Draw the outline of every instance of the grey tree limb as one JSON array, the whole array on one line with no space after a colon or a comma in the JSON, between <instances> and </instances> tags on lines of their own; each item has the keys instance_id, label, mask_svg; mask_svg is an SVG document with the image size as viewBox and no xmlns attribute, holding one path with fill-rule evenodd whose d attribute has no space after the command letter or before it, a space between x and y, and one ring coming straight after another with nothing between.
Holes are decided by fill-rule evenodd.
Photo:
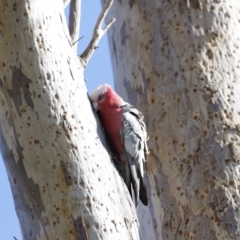
<instances>
[{"instance_id":1,"label":"grey tree limb","mask_svg":"<svg viewBox=\"0 0 240 240\"><path fill-rule=\"evenodd\" d=\"M117 19L113 18L112 18L102 30L101 26L109 10L112 5L114 0L107 0L98 18L94 29L92 38L89 44L82 54L81 53L80 58L84 66L85 67L96 49L98 48L98 44L101 39L115 21Z\"/></svg>"},{"instance_id":2,"label":"grey tree limb","mask_svg":"<svg viewBox=\"0 0 240 240\"><path fill-rule=\"evenodd\" d=\"M81 9L81 0L71 0L70 2L70 6L69 23L69 31L71 39L71 42L74 43L76 43L72 45L77 53L77 51L78 42L77 41L79 37L80 27Z\"/></svg>"}]
</instances>

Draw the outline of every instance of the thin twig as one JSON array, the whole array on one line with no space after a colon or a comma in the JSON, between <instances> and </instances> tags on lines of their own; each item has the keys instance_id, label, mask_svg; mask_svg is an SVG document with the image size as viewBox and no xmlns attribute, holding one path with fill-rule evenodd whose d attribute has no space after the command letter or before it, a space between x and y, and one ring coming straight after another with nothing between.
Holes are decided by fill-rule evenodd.
<instances>
[{"instance_id":1,"label":"thin twig","mask_svg":"<svg viewBox=\"0 0 240 240\"><path fill-rule=\"evenodd\" d=\"M64 0L63 2L64 8L66 8L70 2L72 0Z\"/></svg>"},{"instance_id":2,"label":"thin twig","mask_svg":"<svg viewBox=\"0 0 240 240\"><path fill-rule=\"evenodd\" d=\"M79 41L86 36L84 36L84 35L78 39L74 42L71 44L73 45Z\"/></svg>"},{"instance_id":3,"label":"thin twig","mask_svg":"<svg viewBox=\"0 0 240 240\"><path fill-rule=\"evenodd\" d=\"M94 29L92 38L89 44L82 54L80 56L81 60L85 67L96 49L98 48L98 44L102 37L107 31L115 21L117 19L113 18L102 30L101 26L114 0L107 0L98 18Z\"/></svg>"},{"instance_id":4,"label":"thin twig","mask_svg":"<svg viewBox=\"0 0 240 240\"><path fill-rule=\"evenodd\" d=\"M71 42L77 43L77 39L79 38L80 26L81 7L81 0L71 0L70 5L69 22L69 31L71 38ZM77 48L78 44L75 44L74 47L74 48L77 53Z\"/></svg>"}]
</instances>

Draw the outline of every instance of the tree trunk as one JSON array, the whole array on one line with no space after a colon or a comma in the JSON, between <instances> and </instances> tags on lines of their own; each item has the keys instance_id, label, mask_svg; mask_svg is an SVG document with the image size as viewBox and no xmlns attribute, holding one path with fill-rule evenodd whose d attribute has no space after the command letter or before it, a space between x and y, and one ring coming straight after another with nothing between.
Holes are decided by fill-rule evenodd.
<instances>
[{"instance_id":1,"label":"tree trunk","mask_svg":"<svg viewBox=\"0 0 240 240\"><path fill-rule=\"evenodd\" d=\"M101 130L95 120L89 102L83 76L83 69L70 43L61 1L45 1L39 0L29 1L17 0L0 1L0 120L0 141L1 151L7 171L22 232L23 239L121 239L138 239L137 226L137 221L134 208L126 188L110 160L108 155L97 135L97 130L101 135Z\"/></svg>"},{"instance_id":2,"label":"tree trunk","mask_svg":"<svg viewBox=\"0 0 240 240\"><path fill-rule=\"evenodd\" d=\"M198 240L231 239L240 239L240 197L239 193L240 183L239 172L240 150L240 64L240 49L239 45L240 35L239 13L240 9L239 2L234 0L226 1L156 1L123 1L116 1L109 15L109 19L114 16L117 20L109 34L109 38L116 86L116 90L128 101L144 112L150 138L149 145L151 153L148 158L147 182L150 202L149 207L139 206L138 213L140 224L140 235L142 240L153 239L194 239Z\"/></svg>"}]
</instances>

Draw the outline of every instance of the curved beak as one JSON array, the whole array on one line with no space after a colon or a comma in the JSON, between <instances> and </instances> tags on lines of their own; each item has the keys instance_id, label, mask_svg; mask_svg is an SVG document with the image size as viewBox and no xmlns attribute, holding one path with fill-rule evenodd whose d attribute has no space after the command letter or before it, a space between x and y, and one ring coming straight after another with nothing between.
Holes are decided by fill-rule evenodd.
<instances>
[{"instance_id":1,"label":"curved beak","mask_svg":"<svg viewBox=\"0 0 240 240\"><path fill-rule=\"evenodd\" d=\"M93 107L96 112L99 108L98 107L98 102L93 102L92 105L93 103Z\"/></svg>"}]
</instances>

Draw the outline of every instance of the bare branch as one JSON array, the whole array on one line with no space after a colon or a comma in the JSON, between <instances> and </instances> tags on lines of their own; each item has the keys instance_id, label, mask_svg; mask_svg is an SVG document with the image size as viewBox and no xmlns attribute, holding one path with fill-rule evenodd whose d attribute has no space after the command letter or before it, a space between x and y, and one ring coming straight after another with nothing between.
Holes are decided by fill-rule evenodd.
<instances>
[{"instance_id":1,"label":"bare branch","mask_svg":"<svg viewBox=\"0 0 240 240\"><path fill-rule=\"evenodd\" d=\"M107 0L105 4L103 9L98 18L94 29L92 38L89 44L85 50L80 56L81 59L84 66L85 67L96 49L98 48L98 44L102 37L115 21L117 19L113 18L102 30L101 26L109 10L112 5L114 0Z\"/></svg>"},{"instance_id":2,"label":"bare branch","mask_svg":"<svg viewBox=\"0 0 240 240\"><path fill-rule=\"evenodd\" d=\"M114 18L112 19L108 22L108 23L103 29L104 33L108 32L107 31L115 21L117 19Z\"/></svg>"},{"instance_id":3,"label":"bare branch","mask_svg":"<svg viewBox=\"0 0 240 240\"><path fill-rule=\"evenodd\" d=\"M66 8L68 4L69 4L71 0L64 0L63 2L64 8Z\"/></svg>"},{"instance_id":4,"label":"bare branch","mask_svg":"<svg viewBox=\"0 0 240 240\"><path fill-rule=\"evenodd\" d=\"M69 23L69 30L71 38L71 42L73 43L77 43L74 46L75 51L77 52L77 48L78 44L77 39L79 38L80 26L81 7L81 0L71 0L70 5Z\"/></svg>"}]
</instances>

